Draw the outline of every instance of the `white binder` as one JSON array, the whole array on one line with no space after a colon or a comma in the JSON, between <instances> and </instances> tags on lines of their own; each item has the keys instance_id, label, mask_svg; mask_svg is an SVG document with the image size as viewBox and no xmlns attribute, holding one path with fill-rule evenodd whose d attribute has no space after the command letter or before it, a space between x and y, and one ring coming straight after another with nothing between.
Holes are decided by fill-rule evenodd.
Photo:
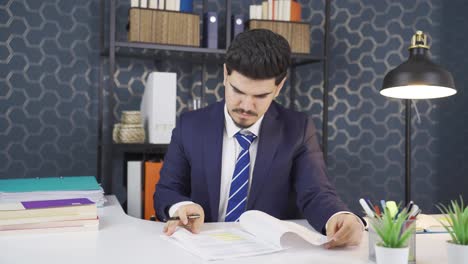
<instances>
[{"instance_id":1,"label":"white binder","mask_svg":"<svg viewBox=\"0 0 468 264\"><path fill-rule=\"evenodd\" d=\"M142 213L143 209L142 198L142 161L128 161L127 164L127 214L136 218L144 218Z\"/></svg>"},{"instance_id":2,"label":"white binder","mask_svg":"<svg viewBox=\"0 0 468 264\"><path fill-rule=\"evenodd\" d=\"M148 77L141 105L141 111L146 131L147 138L149 143L158 144L170 144L171 135L176 123L177 86L177 78L176 73L164 72L152 72Z\"/></svg>"}]
</instances>

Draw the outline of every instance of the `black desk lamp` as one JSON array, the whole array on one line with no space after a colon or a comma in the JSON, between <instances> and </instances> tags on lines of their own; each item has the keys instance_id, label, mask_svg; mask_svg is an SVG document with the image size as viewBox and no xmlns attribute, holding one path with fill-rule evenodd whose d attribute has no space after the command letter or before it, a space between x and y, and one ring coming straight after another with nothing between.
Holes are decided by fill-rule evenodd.
<instances>
[{"instance_id":1,"label":"black desk lamp","mask_svg":"<svg viewBox=\"0 0 468 264\"><path fill-rule=\"evenodd\" d=\"M408 60L389 72L384 78L383 86L379 93L385 96L394 98L405 99L405 195L405 199L406 205L411 199L411 105L411 99L430 99L450 96L456 93L453 77L450 73L431 61L428 53L429 47L427 44L427 36L421 31L417 31L415 35L412 37Z\"/></svg>"}]
</instances>

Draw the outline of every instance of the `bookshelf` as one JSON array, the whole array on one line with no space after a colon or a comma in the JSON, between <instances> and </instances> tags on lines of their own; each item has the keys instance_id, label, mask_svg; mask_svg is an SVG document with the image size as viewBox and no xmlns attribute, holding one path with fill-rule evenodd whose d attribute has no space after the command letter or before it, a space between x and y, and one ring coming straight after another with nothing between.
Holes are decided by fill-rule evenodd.
<instances>
[{"instance_id":1,"label":"bookshelf","mask_svg":"<svg viewBox=\"0 0 468 264\"><path fill-rule=\"evenodd\" d=\"M168 145L148 144L132 144L114 143L110 140L112 131L105 132L105 124L108 124L110 131L115 121L113 111L115 104L114 94L116 86L114 74L116 70L116 58L122 58L139 59L170 60L182 57L189 62L202 64L204 72L204 64L213 62L222 64L226 53L226 48L213 49L201 47L170 45L141 42L133 42L116 40L116 15L117 1L129 1L127 0L101 0L101 57L107 59L107 65L101 61L99 98L98 163L98 178L107 194L112 193L113 181L117 174L123 175L123 171L117 172L113 171L122 160L125 155L154 155L162 157L167 150ZM328 131L326 124L328 123L328 75L329 68L328 61L330 12L331 0L321 0L324 2L323 49L322 54L317 55L292 53L291 73L288 78L292 88L294 84L294 71L299 67L312 64L322 64L323 86L323 116L322 135L327 135ZM225 16L225 47L229 47L231 40L231 0L225 0L226 9ZM106 91L103 70L104 64L108 67L109 76L112 76L108 82ZM322 143L323 152L327 153L327 136L322 136ZM295 101L296 95L294 89L290 89L289 96L291 102ZM205 84L204 77L201 81L202 93L202 101ZM203 0L203 13L206 13L207 0ZM296 107L293 102L290 107ZM106 33L105 26L109 29Z\"/></svg>"}]
</instances>

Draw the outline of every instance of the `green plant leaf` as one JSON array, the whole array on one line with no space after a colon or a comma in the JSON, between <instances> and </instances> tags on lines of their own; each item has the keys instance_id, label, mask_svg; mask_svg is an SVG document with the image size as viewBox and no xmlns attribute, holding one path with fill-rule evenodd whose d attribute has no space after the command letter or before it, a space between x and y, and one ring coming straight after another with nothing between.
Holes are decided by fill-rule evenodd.
<instances>
[{"instance_id":1,"label":"green plant leaf","mask_svg":"<svg viewBox=\"0 0 468 264\"><path fill-rule=\"evenodd\" d=\"M381 245L384 247L393 248L397 248L406 247L411 236L415 232L414 221L409 226L407 221L409 214L405 209L402 211L394 218L388 209L385 207L381 215L382 216L370 219L370 223L373 228L382 241Z\"/></svg>"},{"instance_id":2,"label":"green plant leaf","mask_svg":"<svg viewBox=\"0 0 468 264\"><path fill-rule=\"evenodd\" d=\"M463 245L468 245L468 205L466 208L462 196L460 196L460 203L456 200L450 201L450 205L448 207L440 203L437 207L441 213L445 215L448 220L450 225L446 224L445 222L439 221L442 225L447 231L450 235L453 243Z\"/></svg>"}]
</instances>

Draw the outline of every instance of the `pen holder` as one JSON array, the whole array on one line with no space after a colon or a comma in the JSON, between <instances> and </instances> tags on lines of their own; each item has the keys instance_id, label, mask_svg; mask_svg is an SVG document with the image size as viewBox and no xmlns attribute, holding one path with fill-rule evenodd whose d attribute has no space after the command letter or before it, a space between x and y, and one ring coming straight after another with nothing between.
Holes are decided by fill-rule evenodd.
<instances>
[{"instance_id":1,"label":"pen holder","mask_svg":"<svg viewBox=\"0 0 468 264\"><path fill-rule=\"evenodd\" d=\"M416 264L416 227L415 229L416 224L415 220L408 220L404 222L403 230L400 232L404 232L407 228L411 228L412 229L412 233L408 241L409 252L408 259L408 264ZM370 224L368 229L369 241L369 260L376 262L376 260L375 245L380 242L382 241L371 225Z\"/></svg>"}]
</instances>

